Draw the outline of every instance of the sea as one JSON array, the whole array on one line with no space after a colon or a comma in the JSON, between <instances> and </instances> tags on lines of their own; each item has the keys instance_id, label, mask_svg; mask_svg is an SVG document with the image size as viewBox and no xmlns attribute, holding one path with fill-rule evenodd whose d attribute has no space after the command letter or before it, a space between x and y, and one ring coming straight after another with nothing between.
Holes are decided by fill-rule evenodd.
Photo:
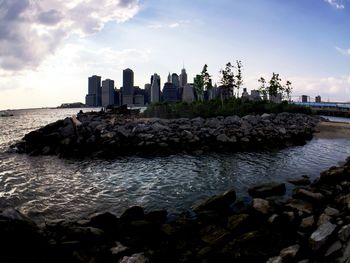
<instances>
[{"instance_id":1,"label":"sea","mask_svg":"<svg viewBox=\"0 0 350 263\"><path fill-rule=\"evenodd\" d=\"M21 139L27 133L57 120L77 114L80 109L30 109L10 111L14 116L0 117L0 210L13 207L38 222L46 222L52 220L74 220L86 218L95 213L111 212L119 216L126 208L136 205L143 206L146 211L161 209L165 209L174 214L189 210L193 204L209 196L221 193L233 188L240 199L249 201L247 189L257 184L273 182L283 182L306 175L313 180L325 169L341 163L350 155L350 139L313 139L303 146L296 146L274 151L242 152L227 154L212 153L199 156L184 154L148 158L136 156L121 157L110 160L100 159L63 159L56 156L31 156L24 154L17 154L10 149L10 145ZM287 183L288 192L293 187ZM86 111L97 109L82 109Z\"/></svg>"}]
</instances>

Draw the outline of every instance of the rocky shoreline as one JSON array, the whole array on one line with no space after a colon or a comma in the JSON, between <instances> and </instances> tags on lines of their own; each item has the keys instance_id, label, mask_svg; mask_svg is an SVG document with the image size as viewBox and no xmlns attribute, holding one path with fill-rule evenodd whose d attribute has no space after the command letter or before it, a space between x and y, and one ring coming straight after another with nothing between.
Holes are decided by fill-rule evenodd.
<instances>
[{"instance_id":1,"label":"rocky shoreline","mask_svg":"<svg viewBox=\"0 0 350 263\"><path fill-rule=\"evenodd\" d=\"M33 155L58 155L64 157L111 157L123 155L143 154L162 155L182 152L199 154L207 152L220 151L228 151L255 150L265 148L280 148L291 145L303 144L310 139L320 118L302 114L281 113L277 114L249 115L241 118L236 116L210 118L178 119L136 118L105 112L90 112L88 113L79 113L76 117L68 118L61 120L29 133L22 140L13 146L18 153L27 153Z\"/></svg>"},{"instance_id":2,"label":"rocky shoreline","mask_svg":"<svg viewBox=\"0 0 350 263\"><path fill-rule=\"evenodd\" d=\"M320 175L319 179L311 183L306 176L288 182L295 185L291 198L281 198L285 193L285 184L276 184L262 185L249 189L250 202L243 202L236 199L235 191L230 190L223 194L211 197L194 205L192 209L175 217L168 215L166 210L153 211L145 213L142 207L130 207L119 217L109 213L94 215L87 219L74 222L59 221L46 223L39 226L25 216L13 209L7 209L0 213L0 241L1 245L0 262L136 262L140 263L149 262L266 262L270 263L287 262L311 263L316 262L349 262L350 258L350 156L342 166L331 168Z\"/></svg>"}]
</instances>

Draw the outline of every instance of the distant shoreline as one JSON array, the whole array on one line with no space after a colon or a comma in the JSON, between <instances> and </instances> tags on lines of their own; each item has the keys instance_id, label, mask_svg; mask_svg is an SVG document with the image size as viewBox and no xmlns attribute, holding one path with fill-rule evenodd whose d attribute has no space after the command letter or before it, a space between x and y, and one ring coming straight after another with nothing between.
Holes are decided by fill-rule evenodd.
<instances>
[{"instance_id":1,"label":"distant shoreline","mask_svg":"<svg viewBox=\"0 0 350 263\"><path fill-rule=\"evenodd\" d=\"M314 135L315 138L334 139L345 138L350 139L350 123L326 121L327 122L320 122L317 126L317 130Z\"/></svg>"}]
</instances>

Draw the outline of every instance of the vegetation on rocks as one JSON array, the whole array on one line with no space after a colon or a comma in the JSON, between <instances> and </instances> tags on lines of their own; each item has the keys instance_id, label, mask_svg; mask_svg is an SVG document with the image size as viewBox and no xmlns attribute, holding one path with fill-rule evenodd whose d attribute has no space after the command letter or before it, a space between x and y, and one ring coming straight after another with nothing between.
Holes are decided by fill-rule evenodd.
<instances>
[{"instance_id":1,"label":"vegetation on rocks","mask_svg":"<svg viewBox=\"0 0 350 263\"><path fill-rule=\"evenodd\" d=\"M266 101L244 101L240 99L231 98L223 103L219 100L201 101L195 101L191 103L184 102L172 103L165 103L167 102L151 104L143 114L146 117L171 118L193 118L198 117L207 118L219 116L233 116L231 115L243 116L251 114L278 113L284 112L295 113L311 114L311 109L300 105L288 104L287 102L277 103L273 103Z\"/></svg>"}]
</instances>

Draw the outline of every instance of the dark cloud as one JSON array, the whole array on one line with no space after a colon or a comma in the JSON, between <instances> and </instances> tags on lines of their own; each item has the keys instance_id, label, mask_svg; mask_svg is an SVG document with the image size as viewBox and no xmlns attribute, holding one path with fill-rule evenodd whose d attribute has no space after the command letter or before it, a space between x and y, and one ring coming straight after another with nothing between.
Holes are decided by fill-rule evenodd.
<instances>
[{"instance_id":1,"label":"dark cloud","mask_svg":"<svg viewBox=\"0 0 350 263\"><path fill-rule=\"evenodd\" d=\"M104 24L110 21L124 22L134 16L138 11L138 0L85 0L81 1L73 0L68 1L54 0L37 1L29 0L0 0L0 69L11 71L17 71L36 68L49 54L53 54L58 47L68 35L76 33L82 36L88 34L92 34L97 32L103 28Z\"/></svg>"},{"instance_id":2,"label":"dark cloud","mask_svg":"<svg viewBox=\"0 0 350 263\"><path fill-rule=\"evenodd\" d=\"M44 12L40 13L38 17L40 23L44 24L45 25L54 25L58 23L62 20L63 16L59 11L52 9L51 10Z\"/></svg>"}]
</instances>

